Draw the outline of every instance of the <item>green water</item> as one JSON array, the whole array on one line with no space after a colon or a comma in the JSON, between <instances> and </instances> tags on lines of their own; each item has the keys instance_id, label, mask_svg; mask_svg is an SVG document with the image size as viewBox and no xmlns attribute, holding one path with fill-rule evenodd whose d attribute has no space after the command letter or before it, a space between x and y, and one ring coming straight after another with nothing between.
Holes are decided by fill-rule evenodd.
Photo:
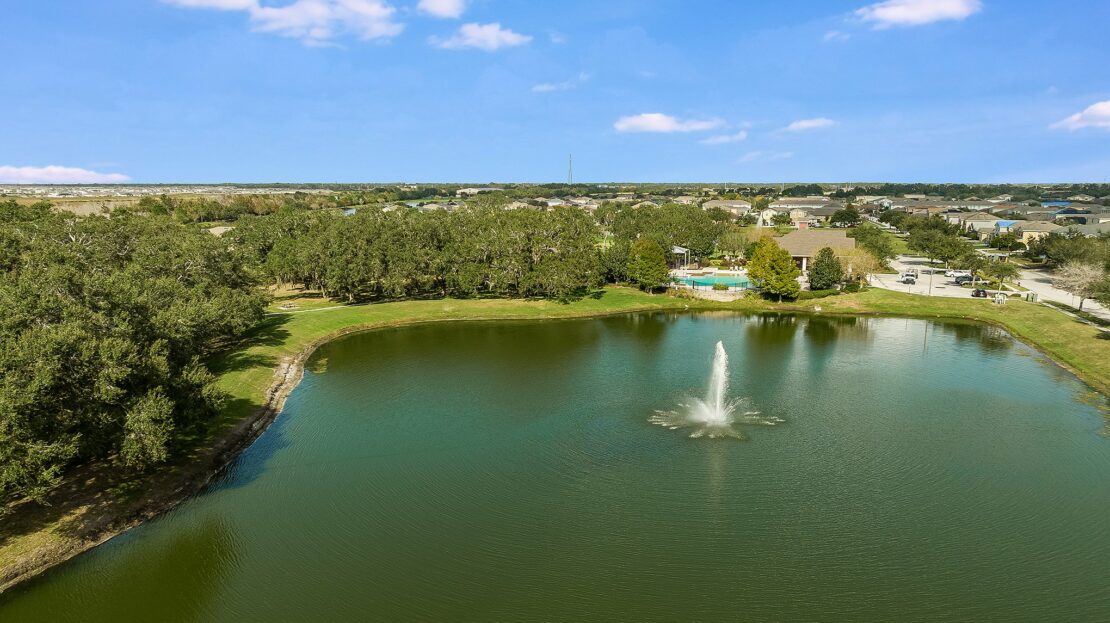
<instances>
[{"instance_id":1,"label":"green water","mask_svg":"<svg viewBox=\"0 0 1110 623\"><path fill-rule=\"evenodd\" d=\"M354 335L321 348L280 418L216 485L181 507L0 598L0 621L694 621L1110 621L1110 440L1102 435L1106 421L1081 384L1002 332L981 326L898 319L840 320L720 315L652 315L561 322L438 324ZM743 429L748 440L694 438L647 422L654 412L703 393L715 344L720 339L731 357L731 392L784 424Z\"/></svg>"}]
</instances>

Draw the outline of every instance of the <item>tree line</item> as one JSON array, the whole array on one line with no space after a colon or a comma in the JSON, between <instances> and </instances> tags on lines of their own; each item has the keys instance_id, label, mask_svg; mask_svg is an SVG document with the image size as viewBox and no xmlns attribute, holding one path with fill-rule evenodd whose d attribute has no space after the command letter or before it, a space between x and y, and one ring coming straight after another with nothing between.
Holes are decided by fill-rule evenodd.
<instances>
[{"instance_id":1,"label":"tree line","mask_svg":"<svg viewBox=\"0 0 1110 623\"><path fill-rule=\"evenodd\" d=\"M113 457L126 466L141 468L164 460L183 439L202 430L222 403L204 359L239 338L260 319L267 299L251 266L229 243L204 231L183 226L167 216L123 214L82 218L52 212L47 204L24 207L10 201L0 203L0 502L17 497L43 498L75 462Z\"/></svg>"}]
</instances>

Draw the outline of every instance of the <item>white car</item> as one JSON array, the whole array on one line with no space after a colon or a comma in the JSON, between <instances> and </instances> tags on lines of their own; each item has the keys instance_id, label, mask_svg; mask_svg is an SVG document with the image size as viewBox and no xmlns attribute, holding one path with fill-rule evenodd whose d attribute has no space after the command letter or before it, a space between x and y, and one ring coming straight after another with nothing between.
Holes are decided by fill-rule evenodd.
<instances>
[{"instance_id":1,"label":"white car","mask_svg":"<svg viewBox=\"0 0 1110 623\"><path fill-rule=\"evenodd\" d=\"M953 278L961 276L971 276L971 272L964 270L949 270L945 272L945 276L948 277Z\"/></svg>"}]
</instances>

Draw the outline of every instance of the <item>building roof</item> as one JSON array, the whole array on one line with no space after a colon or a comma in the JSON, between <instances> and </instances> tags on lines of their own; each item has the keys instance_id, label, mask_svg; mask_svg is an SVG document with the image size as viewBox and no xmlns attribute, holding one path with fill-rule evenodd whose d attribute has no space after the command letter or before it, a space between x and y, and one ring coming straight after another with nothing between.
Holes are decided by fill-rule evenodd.
<instances>
[{"instance_id":1,"label":"building roof","mask_svg":"<svg viewBox=\"0 0 1110 623\"><path fill-rule=\"evenodd\" d=\"M829 199L825 197L813 197L797 198L790 197L786 198L781 198L776 200L771 203L771 207L803 207L810 206L815 207L822 206L829 203Z\"/></svg>"},{"instance_id":2,"label":"building roof","mask_svg":"<svg viewBox=\"0 0 1110 623\"><path fill-rule=\"evenodd\" d=\"M830 247L836 250L850 249L855 247L855 240L846 236L846 232L838 230L832 231L826 230L802 229L793 231L777 239L778 244L789 252L792 257L814 257L821 248Z\"/></svg>"},{"instance_id":3,"label":"building roof","mask_svg":"<svg viewBox=\"0 0 1110 623\"><path fill-rule=\"evenodd\" d=\"M1059 225L1045 221L1034 221L1023 223L1019 228L1024 232L1049 232L1057 230L1061 228Z\"/></svg>"},{"instance_id":4,"label":"building roof","mask_svg":"<svg viewBox=\"0 0 1110 623\"><path fill-rule=\"evenodd\" d=\"M1110 233L1110 222L1082 225L1070 225L1065 229L1069 232L1077 232L1087 236L1094 237L1106 233Z\"/></svg>"},{"instance_id":5,"label":"building roof","mask_svg":"<svg viewBox=\"0 0 1110 623\"><path fill-rule=\"evenodd\" d=\"M970 221L996 221L1001 219L993 214L978 212L967 214L968 215L962 218L965 222Z\"/></svg>"},{"instance_id":6,"label":"building roof","mask_svg":"<svg viewBox=\"0 0 1110 623\"><path fill-rule=\"evenodd\" d=\"M744 200L711 200L703 203L702 208L707 210L709 209L718 208L731 211L740 210L751 210L751 203Z\"/></svg>"}]
</instances>

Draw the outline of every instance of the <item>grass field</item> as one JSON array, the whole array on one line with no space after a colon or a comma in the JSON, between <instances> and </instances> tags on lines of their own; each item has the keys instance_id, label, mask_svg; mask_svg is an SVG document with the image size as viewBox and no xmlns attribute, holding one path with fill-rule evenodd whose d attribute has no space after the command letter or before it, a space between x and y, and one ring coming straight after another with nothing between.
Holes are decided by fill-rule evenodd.
<instances>
[{"instance_id":1,"label":"grass field","mask_svg":"<svg viewBox=\"0 0 1110 623\"><path fill-rule=\"evenodd\" d=\"M109 465L88 465L71 475L47 508L21 504L0 526L0 585L28 570L59 561L91 545L88 534L118 531L140 520L160 499L157 492L182 490L183 483L194 482L212 461L206 450L259 410L280 364L333 337L356 330L432 321L571 318L654 310L730 310L740 312L789 312L975 319L998 324L1052 357L1104 394L1110 394L1110 340L1099 329L1046 306L1014 300L1002 307L983 300L916 296L874 288L862 293L777 305L756 298L724 303L646 294L633 289L613 287L573 302L490 299L484 300L422 300L340 307L326 300L292 292L280 292L278 302L295 302L299 307L290 313L270 314L252 334L243 348L227 353L211 363L220 387L229 397L218 421L213 423L209 439L198 441L197 450L178 457L173 463L155 473L145 475L123 474Z\"/></svg>"}]
</instances>

